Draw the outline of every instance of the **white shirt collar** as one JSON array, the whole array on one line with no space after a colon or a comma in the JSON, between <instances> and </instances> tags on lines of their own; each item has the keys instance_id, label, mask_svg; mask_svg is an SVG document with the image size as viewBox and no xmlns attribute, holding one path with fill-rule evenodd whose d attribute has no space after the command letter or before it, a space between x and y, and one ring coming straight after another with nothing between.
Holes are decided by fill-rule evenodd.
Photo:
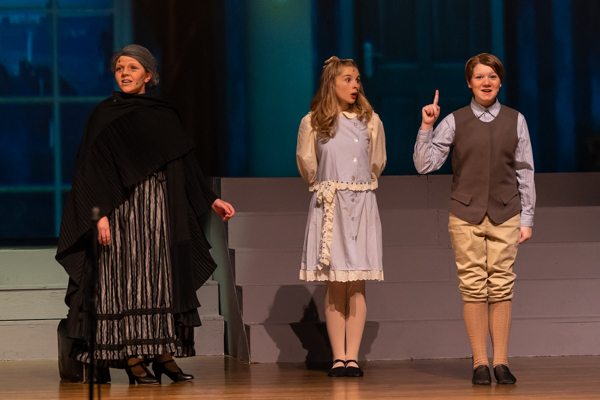
<instances>
[{"instance_id":1,"label":"white shirt collar","mask_svg":"<svg viewBox=\"0 0 600 400\"><path fill-rule=\"evenodd\" d=\"M494 104L487 108L481 105L473 98L470 105L473 112L478 118L482 115L486 113L490 114L494 119L499 113L501 108L501 104L497 98Z\"/></svg>"},{"instance_id":2,"label":"white shirt collar","mask_svg":"<svg viewBox=\"0 0 600 400\"><path fill-rule=\"evenodd\" d=\"M353 118L357 117L357 114L353 112L347 111L343 111L341 112L346 118L350 119L354 119Z\"/></svg>"}]
</instances>

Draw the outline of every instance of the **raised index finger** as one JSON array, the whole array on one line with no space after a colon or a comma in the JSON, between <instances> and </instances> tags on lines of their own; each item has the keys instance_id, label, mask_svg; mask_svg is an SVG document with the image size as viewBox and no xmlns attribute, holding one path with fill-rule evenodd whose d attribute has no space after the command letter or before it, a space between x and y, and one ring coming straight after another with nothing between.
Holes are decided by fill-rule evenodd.
<instances>
[{"instance_id":1,"label":"raised index finger","mask_svg":"<svg viewBox=\"0 0 600 400\"><path fill-rule=\"evenodd\" d=\"M436 90L435 96L434 98L433 105L436 106L438 105L439 95L439 90Z\"/></svg>"}]
</instances>

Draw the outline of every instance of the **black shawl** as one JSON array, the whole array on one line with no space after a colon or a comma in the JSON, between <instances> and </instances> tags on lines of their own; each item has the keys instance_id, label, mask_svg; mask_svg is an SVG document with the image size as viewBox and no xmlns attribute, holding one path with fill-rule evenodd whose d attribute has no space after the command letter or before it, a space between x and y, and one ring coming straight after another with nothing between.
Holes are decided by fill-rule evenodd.
<instances>
[{"instance_id":1,"label":"black shawl","mask_svg":"<svg viewBox=\"0 0 600 400\"><path fill-rule=\"evenodd\" d=\"M115 91L112 96L99 104L95 109L88 120L77 156L77 164L70 194L63 210L56 259L64 267L70 278L65 300L69 307L68 322L68 337L86 339L88 329L82 310L92 258L90 248L92 230L91 211L94 206L100 207L100 217L105 216L128 199L133 187L158 170L165 169L167 177L167 196L173 284L173 304L178 322L187 325L199 325L199 318L196 309L200 306L195 292L212 274L216 266L209 253L210 246L200 228L198 218L208 210L217 197L206 184L192 151L194 144L184 131L177 113L173 107L163 100L145 95L130 95Z\"/></svg>"}]
</instances>

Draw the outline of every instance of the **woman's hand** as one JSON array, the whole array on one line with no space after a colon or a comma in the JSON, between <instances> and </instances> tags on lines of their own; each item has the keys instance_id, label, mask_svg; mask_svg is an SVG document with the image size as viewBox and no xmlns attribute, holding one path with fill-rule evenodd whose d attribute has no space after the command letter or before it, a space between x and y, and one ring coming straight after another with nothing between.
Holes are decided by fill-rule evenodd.
<instances>
[{"instance_id":1,"label":"woman's hand","mask_svg":"<svg viewBox=\"0 0 600 400\"><path fill-rule=\"evenodd\" d=\"M216 213L222 217L223 221L226 221L230 219L235 213L235 211L233 207L228 203L220 199L216 199L213 203L211 207Z\"/></svg>"},{"instance_id":2,"label":"woman's hand","mask_svg":"<svg viewBox=\"0 0 600 400\"><path fill-rule=\"evenodd\" d=\"M97 222L98 236L98 242L103 245L109 245L110 243L110 233L108 217L104 216Z\"/></svg>"},{"instance_id":3,"label":"woman's hand","mask_svg":"<svg viewBox=\"0 0 600 400\"><path fill-rule=\"evenodd\" d=\"M528 240L532 237L532 228L530 227L525 227L523 226L520 228L519 243L520 244Z\"/></svg>"},{"instance_id":4,"label":"woman's hand","mask_svg":"<svg viewBox=\"0 0 600 400\"><path fill-rule=\"evenodd\" d=\"M436 91L433 103L422 108L422 124L420 129L423 131L427 131L431 129L439 116L440 112L440 107L438 106L439 94L439 90Z\"/></svg>"}]
</instances>

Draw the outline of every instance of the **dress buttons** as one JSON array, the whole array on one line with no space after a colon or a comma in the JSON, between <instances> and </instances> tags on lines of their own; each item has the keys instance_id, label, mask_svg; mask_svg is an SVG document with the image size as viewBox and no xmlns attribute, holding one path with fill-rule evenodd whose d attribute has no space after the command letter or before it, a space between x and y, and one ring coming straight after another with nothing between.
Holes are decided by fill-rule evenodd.
<instances>
[{"instance_id":1,"label":"dress buttons","mask_svg":"<svg viewBox=\"0 0 600 400\"><path fill-rule=\"evenodd\" d=\"M352 197L351 202L355 202L355 198L353 198Z\"/></svg>"},{"instance_id":2,"label":"dress buttons","mask_svg":"<svg viewBox=\"0 0 600 400\"><path fill-rule=\"evenodd\" d=\"M357 158L353 158L353 162L357 162Z\"/></svg>"},{"instance_id":3,"label":"dress buttons","mask_svg":"<svg viewBox=\"0 0 600 400\"><path fill-rule=\"evenodd\" d=\"M359 125L358 124L357 122L354 122L354 125L355 127Z\"/></svg>"},{"instance_id":4,"label":"dress buttons","mask_svg":"<svg viewBox=\"0 0 600 400\"><path fill-rule=\"evenodd\" d=\"M356 219L353 217L351 217L351 221L354 221Z\"/></svg>"},{"instance_id":5,"label":"dress buttons","mask_svg":"<svg viewBox=\"0 0 600 400\"><path fill-rule=\"evenodd\" d=\"M356 138L353 140L356 142L358 142L358 139Z\"/></svg>"}]
</instances>

